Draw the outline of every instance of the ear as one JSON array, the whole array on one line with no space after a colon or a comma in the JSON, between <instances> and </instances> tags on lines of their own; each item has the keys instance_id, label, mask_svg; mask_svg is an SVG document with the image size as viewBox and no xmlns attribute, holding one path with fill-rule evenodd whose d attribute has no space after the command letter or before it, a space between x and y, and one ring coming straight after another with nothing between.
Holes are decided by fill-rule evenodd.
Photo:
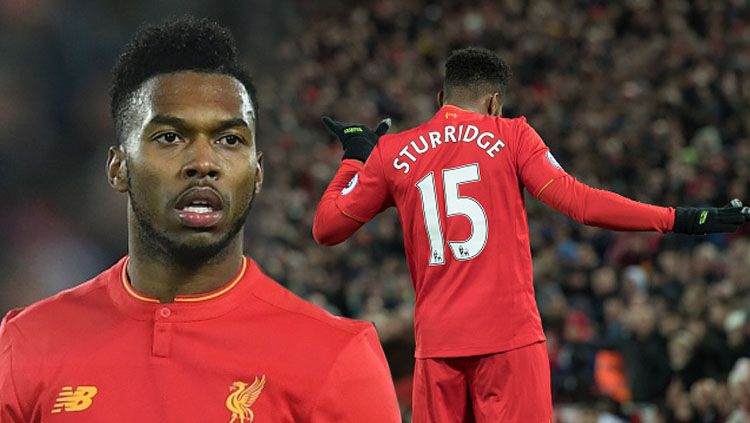
<instances>
[{"instance_id":1,"label":"ear","mask_svg":"<svg viewBox=\"0 0 750 423\"><path fill-rule=\"evenodd\" d=\"M500 116L502 113L502 99L499 93L495 92L489 99L487 107L487 111L490 116Z\"/></svg>"},{"instance_id":2,"label":"ear","mask_svg":"<svg viewBox=\"0 0 750 423\"><path fill-rule=\"evenodd\" d=\"M444 90L441 89L437 94L437 100L439 107L443 107L444 103Z\"/></svg>"},{"instance_id":3,"label":"ear","mask_svg":"<svg viewBox=\"0 0 750 423\"><path fill-rule=\"evenodd\" d=\"M262 152L258 151L256 154L256 172L255 179L254 194L258 194L261 190L263 182L264 171L263 166L263 160L264 156Z\"/></svg>"},{"instance_id":4,"label":"ear","mask_svg":"<svg viewBox=\"0 0 750 423\"><path fill-rule=\"evenodd\" d=\"M125 152L121 146L111 146L108 151L108 155L106 169L108 181L111 187L117 191L122 193L127 192L128 188L127 167L127 163L125 159Z\"/></svg>"}]
</instances>

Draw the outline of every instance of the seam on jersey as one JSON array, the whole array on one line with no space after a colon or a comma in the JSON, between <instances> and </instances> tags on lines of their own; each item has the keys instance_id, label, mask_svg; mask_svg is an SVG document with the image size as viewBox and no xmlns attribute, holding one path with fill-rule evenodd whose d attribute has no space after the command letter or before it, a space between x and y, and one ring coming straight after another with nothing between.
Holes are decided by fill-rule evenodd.
<instances>
[{"instance_id":1,"label":"seam on jersey","mask_svg":"<svg viewBox=\"0 0 750 423\"><path fill-rule=\"evenodd\" d=\"M493 344L478 344L462 348L447 348L439 349L427 355L423 354L418 358L415 355L415 359L428 359L451 358L477 356L500 354L519 349L535 345L542 342L546 342L546 337L542 336L541 340L535 337L533 339L518 346L508 347L511 344L506 343L501 347L494 347Z\"/></svg>"},{"instance_id":2,"label":"seam on jersey","mask_svg":"<svg viewBox=\"0 0 750 423\"><path fill-rule=\"evenodd\" d=\"M18 327L16 323L12 321L7 321L7 326L10 332L11 327L15 332L16 334L17 335L13 338L20 338L27 342L29 342L29 338L24 335L23 331ZM24 311L26 310L25 308Z\"/></svg>"},{"instance_id":3,"label":"seam on jersey","mask_svg":"<svg viewBox=\"0 0 750 423\"><path fill-rule=\"evenodd\" d=\"M376 148L377 153L380 160L380 172L383 176L383 180L385 183L385 187L388 194L388 199L390 204L385 208L396 206L396 196L393 191L393 187L396 187L396 182L392 183L388 178L388 174L385 173L385 165L383 162L383 154L380 148ZM386 210L384 209L377 213L379 214Z\"/></svg>"},{"instance_id":4,"label":"seam on jersey","mask_svg":"<svg viewBox=\"0 0 750 423\"><path fill-rule=\"evenodd\" d=\"M339 200L343 197L339 194L333 201L336 208L345 216L359 223L363 224L367 223L367 220L363 219L352 214L344 210L344 208L339 205Z\"/></svg>"},{"instance_id":5,"label":"seam on jersey","mask_svg":"<svg viewBox=\"0 0 750 423\"><path fill-rule=\"evenodd\" d=\"M336 206L339 211L345 216L357 222L363 224L367 222L365 221L360 219L350 214L345 211L340 207L339 207L338 203L335 203Z\"/></svg>"},{"instance_id":6,"label":"seam on jersey","mask_svg":"<svg viewBox=\"0 0 750 423\"><path fill-rule=\"evenodd\" d=\"M512 156L515 168L515 172L518 179L520 182L522 179L522 170L519 161L519 150L522 148L521 143L523 137L521 132L523 128L522 126L515 122L516 126L514 127L515 131L516 138L515 142L511 144L511 148Z\"/></svg>"},{"instance_id":7,"label":"seam on jersey","mask_svg":"<svg viewBox=\"0 0 750 423\"><path fill-rule=\"evenodd\" d=\"M321 386L325 387L329 382L332 376L332 374L336 366L342 358L344 354L349 348L352 345L362 337L366 336L366 331L361 331L344 345L342 349L339 352L337 356L330 366ZM312 419L315 411L321 398L324 389L320 389L311 407L310 413L308 421L313 421Z\"/></svg>"},{"instance_id":8,"label":"seam on jersey","mask_svg":"<svg viewBox=\"0 0 750 423\"><path fill-rule=\"evenodd\" d=\"M380 172L384 182L386 186L386 189L391 205L395 204L395 198L394 194L392 190L393 185L391 183L388 179L387 175L385 172L385 167L382 156L381 149L376 146L375 151L378 156L380 167Z\"/></svg>"},{"instance_id":9,"label":"seam on jersey","mask_svg":"<svg viewBox=\"0 0 750 423\"><path fill-rule=\"evenodd\" d=\"M555 182L556 179L552 178L554 179L550 179L538 192L536 196L537 199L540 199L540 197L544 190L546 190L551 184Z\"/></svg>"},{"instance_id":10,"label":"seam on jersey","mask_svg":"<svg viewBox=\"0 0 750 423\"><path fill-rule=\"evenodd\" d=\"M14 343L12 337L10 341L9 354L9 370L10 382L13 393L16 403L19 407L19 410L24 421L32 421L25 414L24 404L21 403L18 393L14 376L13 365L13 350ZM16 333L20 334L22 332L16 328L14 328ZM8 325L9 333L12 326L10 321Z\"/></svg>"},{"instance_id":11,"label":"seam on jersey","mask_svg":"<svg viewBox=\"0 0 750 423\"><path fill-rule=\"evenodd\" d=\"M362 332L357 330L349 330L345 328L341 328L331 324L325 320L309 314L290 309L269 301L267 299L260 297L257 293L253 292L252 295L259 300L271 306L285 311L291 313L302 316L314 320L334 329L351 334L358 334ZM341 318L341 317L333 315L329 313L333 318ZM357 321L356 319L352 319L344 318L351 321Z\"/></svg>"}]
</instances>

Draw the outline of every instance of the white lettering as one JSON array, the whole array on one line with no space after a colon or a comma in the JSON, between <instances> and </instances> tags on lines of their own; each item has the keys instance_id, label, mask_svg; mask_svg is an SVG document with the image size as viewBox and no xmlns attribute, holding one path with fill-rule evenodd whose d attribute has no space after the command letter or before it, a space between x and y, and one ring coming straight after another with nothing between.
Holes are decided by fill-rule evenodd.
<instances>
[{"instance_id":1,"label":"white lettering","mask_svg":"<svg viewBox=\"0 0 750 423\"><path fill-rule=\"evenodd\" d=\"M416 157L409 152L408 149L409 146L404 147L399 154L401 155L405 155L411 159L412 161L416 161Z\"/></svg>"},{"instance_id":2,"label":"white lettering","mask_svg":"<svg viewBox=\"0 0 750 423\"><path fill-rule=\"evenodd\" d=\"M404 174L408 174L410 167L408 163L404 162L400 162L398 158L397 158L395 159L394 160L393 165L395 169L404 169L403 172Z\"/></svg>"},{"instance_id":3,"label":"white lettering","mask_svg":"<svg viewBox=\"0 0 750 423\"><path fill-rule=\"evenodd\" d=\"M494 158L506 145L501 139L497 138L497 134L491 131L482 132L477 125L465 124L467 125L447 125L440 131L430 131L416 136L416 138L408 142L399 153L398 157L393 160L393 165L395 169L400 170L405 174L409 173L411 169L411 164L416 162L420 156L429 152L430 150L449 143L474 143L490 157Z\"/></svg>"},{"instance_id":4,"label":"white lettering","mask_svg":"<svg viewBox=\"0 0 750 423\"><path fill-rule=\"evenodd\" d=\"M419 138L423 145L423 149L421 151L420 149L415 142L416 141L411 141L411 143L410 143L418 154L422 154L426 152L429 148L429 146L427 142L424 137L424 136L420 135Z\"/></svg>"},{"instance_id":5,"label":"white lettering","mask_svg":"<svg viewBox=\"0 0 750 423\"><path fill-rule=\"evenodd\" d=\"M479 133L479 131L477 127L473 125L468 125L465 133L463 141L468 143L473 141L477 136ZM473 130L473 132L471 136L470 133L472 130Z\"/></svg>"},{"instance_id":6,"label":"white lettering","mask_svg":"<svg viewBox=\"0 0 750 423\"><path fill-rule=\"evenodd\" d=\"M441 144L440 136L440 132L432 131L428 133L431 143L432 149L436 148L437 145Z\"/></svg>"},{"instance_id":7,"label":"white lettering","mask_svg":"<svg viewBox=\"0 0 750 423\"><path fill-rule=\"evenodd\" d=\"M455 126L446 126L444 129L445 136L445 140L446 144L449 140L453 140L450 142L456 142L455 134L456 128Z\"/></svg>"},{"instance_id":8,"label":"white lettering","mask_svg":"<svg viewBox=\"0 0 750 423\"><path fill-rule=\"evenodd\" d=\"M481 148L486 150L489 146L489 142L482 142L483 138L493 138L494 134L490 132L484 132L478 137L477 141L477 145Z\"/></svg>"},{"instance_id":9,"label":"white lettering","mask_svg":"<svg viewBox=\"0 0 750 423\"><path fill-rule=\"evenodd\" d=\"M498 140L491 148L486 151L489 156L493 158L495 157L494 152L499 152L501 148L505 147L505 144L501 141L503 140L498 139Z\"/></svg>"}]
</instances>

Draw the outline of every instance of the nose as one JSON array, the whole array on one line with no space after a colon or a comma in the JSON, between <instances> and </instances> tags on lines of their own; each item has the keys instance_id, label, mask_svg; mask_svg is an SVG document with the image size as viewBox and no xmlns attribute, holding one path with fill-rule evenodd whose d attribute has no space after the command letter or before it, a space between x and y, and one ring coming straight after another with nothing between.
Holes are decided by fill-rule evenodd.
<instances>
[{"instance_id":1,"label":"nose","mask_svg":"<svg viewBox=\"0 0 750 423\"><path fill-rule=\"evenodd\" d=\"M206 139L197 139L192 141L186 150L187 154L186 161L181 171L182 176L187 179L196 178L206 178L217 179L221 173L217 163L214 150L210 140Z\"/></svg>"}]
</instances>

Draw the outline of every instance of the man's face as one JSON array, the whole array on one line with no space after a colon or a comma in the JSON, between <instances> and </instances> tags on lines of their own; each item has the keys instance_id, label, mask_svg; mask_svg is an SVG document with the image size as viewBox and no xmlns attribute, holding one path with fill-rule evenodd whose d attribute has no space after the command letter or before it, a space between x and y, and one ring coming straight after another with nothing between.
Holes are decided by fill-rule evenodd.
<instances>
[{"instance_id":1,"label":"man's face","mask_svg":"<svg viewBox=\"0 0 750 423\"><path fill-rule=\"evenodd\" d=\"M145 83L136 94L132 105L134 118L128 127L122 147L111 149L108 164L110 183L117 190L129 193L129 226L131 238L149 253L163 255L180 262L197 262L209 260L227 249L229 244L237 240L252 201L262 182L262 155L255 150L255 111L244 86L233 77L219 74L188 72L158 75Z\"/></svg>"}]
</instances>

